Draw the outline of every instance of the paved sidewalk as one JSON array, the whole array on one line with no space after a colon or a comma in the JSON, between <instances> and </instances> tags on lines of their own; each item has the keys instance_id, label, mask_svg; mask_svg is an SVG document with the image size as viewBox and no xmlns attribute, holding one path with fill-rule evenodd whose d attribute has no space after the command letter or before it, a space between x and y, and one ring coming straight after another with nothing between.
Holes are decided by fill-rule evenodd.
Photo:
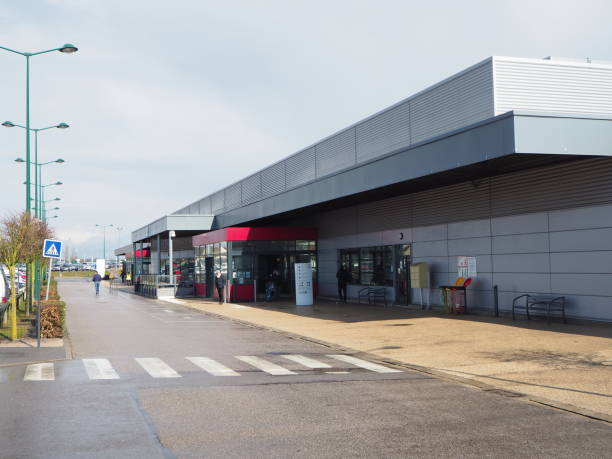
<instances>
[{"instance_id":1,"label":"paved sidewalk","mask_svg":"<svg viewBox=\"0 0 612 459\"><path fill-rule=\"evenodd\" d=\"M354 349L419 367L436 374L465 379L474 384L483 384L528 395L533 401L550 402L555 406L588 414L594 414L612 421L612 325L578 325L555 323L547 325L545 321L508 320L475 316L451 316L393 307L386 308L354 304L338 305L333 302L320 302L312 307L296 307L287 303L230 304L220 305L216 303L193 299L185 299L184 304L204 311Z\"/></svg>"},{"instance_id":2,"label":"paved sidewalk","mask_svg":"<svg viewBox=\"0 0 612 459\"><path fill-rule=\"evenodd\" d=\"M59 360L67 358L67 350L63 339L41 339L41 348L37 348L37 340L32 338L23 338L16 341L4 340L0 340L0 366L54 360Z\"/></svg>"}]
</instances>

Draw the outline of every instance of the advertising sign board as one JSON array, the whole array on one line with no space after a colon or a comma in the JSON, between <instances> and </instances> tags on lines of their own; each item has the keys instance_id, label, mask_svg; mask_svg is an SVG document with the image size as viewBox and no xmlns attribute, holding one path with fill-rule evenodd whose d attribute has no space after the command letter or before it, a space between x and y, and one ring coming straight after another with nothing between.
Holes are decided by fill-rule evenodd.
<instances>
[{"instance_id":1,"label":"advertising sign board","mask_svg":"<svg viewBox=\"0 0 612 459\"><path fill-rule=\"evenodd\" d=\"M96 259L96 270L100 275L100 276L104 277L106 269L106 264L105 259Z\"/></svg>"},{"instance_id":2,"label":"advertising sign board","mask_svg":"<svg viewBox=\"0 0 612 459\"><path fill-rule=\"evenodd\" d=\"M477 277L476 258L477 257L460 256L457 259L458 277L469 278L469 277L473 278Z\"/></svg>"},{"instance_id":3,"label":"advertising sign board","mask_svg":"<svg viewBox=\"0 0 612 459\"><path fill-rule=\"evenodd\" d=\"M296 306L309 306L313 304L313 290L312 273L311 262L306 263L295 263L295 275L296 297Z\"/></svg>"}]
</instances>

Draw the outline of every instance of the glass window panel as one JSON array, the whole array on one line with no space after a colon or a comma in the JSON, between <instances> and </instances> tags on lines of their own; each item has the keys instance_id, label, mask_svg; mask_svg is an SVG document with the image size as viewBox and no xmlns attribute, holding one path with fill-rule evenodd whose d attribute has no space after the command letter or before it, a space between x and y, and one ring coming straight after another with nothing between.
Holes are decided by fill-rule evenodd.
<instances>
[{"instance_id":1,"label":"glass window panel","mask_svg":"<svg viewBox=\"0 0 612 459\"><path fill-rule=\"evenodd\" d=\"M252 270L253 266L253 255L244 255L240 256L232 256L232 274L233 282L240 285L253 283L253 274Z\"/></svg>"}]
</instances>

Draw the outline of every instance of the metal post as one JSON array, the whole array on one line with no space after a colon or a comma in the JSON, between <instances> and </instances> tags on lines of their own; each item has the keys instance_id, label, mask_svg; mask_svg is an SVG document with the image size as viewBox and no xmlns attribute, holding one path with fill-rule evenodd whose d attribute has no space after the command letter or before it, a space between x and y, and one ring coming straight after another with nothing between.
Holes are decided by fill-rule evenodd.
<instances>
[{"instance_id":1,"label":"metal post","mask_svg":"<svg viewBox=\"0 0 612 459\"><path fill-rule=\"evenodd\" d=\"M496 284L493 289L494 295L494 309L495 317L499 317L499 312L498 287Z\"/></svg>"},{"instance_id":2,"label":"metal post","mask_svg":"<svg viewBox=\"0 0 612 459\"><path fill-rule=\"evenodd\" d=\"M25 54L26 60L26 212L31 213L30 191L31 193L30 186L31 188L30 179L30 99L29 80L30 82L29 71L30 67L29 63L29 59L30 55Z\"/></svg>"},{"instance_id":3,"label":"metal post","mask_svg":"<svg viewBox=\"0 0 612 459\"><path fill-rule=\"evenodd\" d=\"M157 264L158 268L157 270L159 275L163 274L161 268L161 234L157 234Z\"/></svg>"},{"instance_id":4,"label":"metal post","mask_svg":"<svg viewBox=\"0 0 612 459\"><path fill-rule=\"evenodd\" d=\"M175 235L175 232L171 230L168 234L169 248L168 254L169 260L169 266L170 282L174 284L173 273L174 275L173 264L173 240L172 240Z\"/></svg>"},{"instance_id":5,"label":"metal post","mask_svg":"<svg viewBox=\"0 0 612 459\"><path fill-rule=\"evenodd\" d=\"M49 267L47 283L46 300L47 302L49 298L49 293L51 276L52 260L54 259L50 258L49 261Z\"/></svg>"},{"instance_id":6,"label":"metal post","mask_svg":"<svg viewBox=\"0 0 612 459\"><path fill-rule=\"evenodd\" d=\"M36 322L37 326L37 347L40 348L41 336L41 314L40 295L39 295L36 302L37 304L37 318ZM49 297L50 284L51 276L52 258L49 258L49 266L47 283L47 287L45 300L48 301Z\"/></svg>"},{"instance_id":7,"label":"metal post","mask_svg":"<svg viewBox=\"0 0 612 459\"><path fill-rule=\"evenodd\" d=\"M106 242L105 238L106 230L106 226L104 226L103 229L103 257L106 261Z\"/></svg>"}]
</instances>

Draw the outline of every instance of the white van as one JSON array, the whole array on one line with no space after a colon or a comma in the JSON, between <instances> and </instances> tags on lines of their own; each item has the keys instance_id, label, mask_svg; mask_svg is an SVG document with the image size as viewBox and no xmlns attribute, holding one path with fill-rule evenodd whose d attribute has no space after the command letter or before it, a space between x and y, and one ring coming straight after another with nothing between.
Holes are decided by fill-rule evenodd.
<instances>
[{"instance_id":1,"label":"white van","mask_svg":"<svg viewBox=\"0 0 612 459\"><path fill-rule=\"evenodd\" d=\"M9 278L10 280L8 269L4 266L0 264L0 304L7 303L10 301L10 289Z\"/></svg>"}]
</instances>

